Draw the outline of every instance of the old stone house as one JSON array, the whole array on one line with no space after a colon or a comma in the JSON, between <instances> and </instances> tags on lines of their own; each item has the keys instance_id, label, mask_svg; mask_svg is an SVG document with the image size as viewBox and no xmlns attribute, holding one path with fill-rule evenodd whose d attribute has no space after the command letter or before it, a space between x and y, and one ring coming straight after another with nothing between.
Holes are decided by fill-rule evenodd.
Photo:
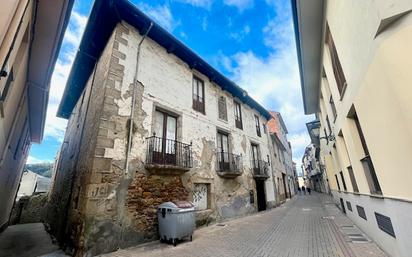
<instances>
[{"instance_id":1,"label":"old stone house","mask_svg":"<svg viewBox=\"0 0 412 257\"><path fill-rule=\"evenodd\" d=\"M60 154L49 202L48 220L52 231L62 243L73 249L77 249L76 255L89 254L94 255L157 238L156 206L165 201L186 200L194 202L198 225L256 212L275 205L275 192L270 163L270 138L266 125L271 115L243 90L225 77L127 1L121 0L113 2L96 0L94 5L59 108L58 116L70 119Z\"/></svg>"},{"instance_id":2,"label":"old stone house","mask_svg":"<svg viewBox=\"0 0 412 257\"><path fill-rule=\"evenodd\" d=\"M271 150L273 163L272 167L273 175L274 180L276 189L277 201L278 204L285 201L287 198L291 198L295 193L295 184L296 177L295 173L293 169L292 152L291 146L287 138L288 131L286 126L280 113L279 112L271 111L271 118L268 122L268 130L270 135L271 141Z\"/></svg>"}]
</instances>

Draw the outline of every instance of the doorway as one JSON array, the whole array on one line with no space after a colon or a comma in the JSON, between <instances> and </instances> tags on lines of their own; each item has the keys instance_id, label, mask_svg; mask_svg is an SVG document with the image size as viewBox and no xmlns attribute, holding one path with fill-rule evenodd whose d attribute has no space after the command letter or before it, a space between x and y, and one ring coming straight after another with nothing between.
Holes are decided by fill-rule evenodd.
<instances>
[{"instance_id":1,"label":"doorway","mask_svg":"<svg viewBox=\"0 0 412 257\"><path fill-rule=\"evenodd\" d=\"M258 211L262 211L266 210L266 203L265 190L264 181L262 180L255 180L256 185L257 197L257 203Z\"/></svg>"},{"instance_id":2,"label":"doorway","mask_svg":"<svg viewBox=\"0 0 412 257\"><path fill-rule=\"evenodd\" d=\"M177 140L176 142L177 128L177 118L167 113L159 111L156 111L155 118L154 130L155 134L155 140L153 143L153 154L152 159L154 163L170 165L176 165L176 148Z\"/></svg>"},{"instance_id":3,"label":"doorway","mask_svg":"<svg viewBox=\"0 0 412 257\"><path fill-rule=\"evenodd\" d=\"M285 174L282 173L283 188L284 188L285 199L288 198L289 198L287 190L286 182L286 178Z\"/></svg>"},{"instance_id":4,"label":"doorway","mask_svg":"<svg viewBox=\"0 0 412 257\"><path fill-rule=\"evenodd\" d=\"M217 136L217 142L218 160L218 164L219 170L224 171L229 171L230 169L230 164L229 157L230 159L229 152L229 139L228 134L220 131L218 131Z\"/></svg>"},{"instance_id":5,"label":"doorway","mask_svg":"<svg viewBox=\"0 0 412 257\"><path fill-rule=\"evenodd\" d=\"M346 214L346 212L343 199L341 197L340 199L340 203L342 212L345 214Z\"/></svg>"}]
</instances>

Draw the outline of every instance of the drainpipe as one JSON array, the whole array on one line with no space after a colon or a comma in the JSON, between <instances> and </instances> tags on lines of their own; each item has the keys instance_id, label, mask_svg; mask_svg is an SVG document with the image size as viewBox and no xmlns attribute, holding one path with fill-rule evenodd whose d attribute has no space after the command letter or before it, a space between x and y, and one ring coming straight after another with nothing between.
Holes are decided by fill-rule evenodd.
<instances>
[{"instance_id":1,"label":"drainpipe","mask_svg":"<svg viewBox=\"0 0 412 257\"><path fill-rule=\"evenodd\" d=\"M130 120L129 129L128 140L128 144L126 156L125 172L126 176L128 174L130 158L131 149L133 132L134 122L133 124L134 116L134 112L136 100L136 89L138 81L137 79L138 73L139 61L140 53L140 49L143 42L153 26L153 22L151 22L148 29L147 30L138 44L136 62L136 67L134 75L133 87L133 91L131 107L131 112L129 120Z\"/></svg>"}]
</instances>

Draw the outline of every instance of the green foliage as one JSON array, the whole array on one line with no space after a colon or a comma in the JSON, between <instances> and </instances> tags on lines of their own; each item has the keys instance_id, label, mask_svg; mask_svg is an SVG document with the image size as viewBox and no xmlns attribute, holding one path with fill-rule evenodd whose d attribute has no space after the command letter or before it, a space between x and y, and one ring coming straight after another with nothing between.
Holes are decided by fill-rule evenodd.
<instances>
[{"instance_id":1,"label":"green foliage","mask_svg":"<svg viewBox=\"0 0 412 257\"><path fill-rule=\"evenodd\" d=\"M35 173L45 177L51 178L53 166L53 163L41 163L37 164L26 164L25 168Z\"/></svg>"}]
</instances>

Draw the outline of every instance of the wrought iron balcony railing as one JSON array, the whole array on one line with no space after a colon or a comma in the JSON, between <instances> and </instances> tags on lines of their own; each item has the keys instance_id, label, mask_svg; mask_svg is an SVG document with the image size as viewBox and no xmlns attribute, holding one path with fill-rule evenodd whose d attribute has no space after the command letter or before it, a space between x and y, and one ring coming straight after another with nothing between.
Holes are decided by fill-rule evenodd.
<instances>
[{"instance_id":1,"label":"wrought iron balcony railing","mask_svg":"<svg viewBox=\"0 0 412 257\"><path fill-rule=\"evenodd\" d=\"M243 167L242 162L242 157L241 155L237 155L225 152L217 152L216 155L217 159L216 164L216 169L219 175L226 177L235 177L241 175Z\"/></svg>"},{"instance_id":2,"label":"wrought iron balcony railing","mask_svg":"<svg viewBox=\"0 0 412 257\"><path fill-rule=\"evenodd\" d=\"M187 144L174 140L153 136L146 138L147 144L146 166L149 165L155 166L155 168L172 168L174 167L182 169L190 169L192 166L192 144Z\"/></svg>"},{"instance_id":3,"label":"wrought iron balcony railing","mask_svg":"<svg viewBox=\"0 0 412 257\"><path fill-rule=\"evenodd\" d=\"M253 172L253 176L256 178L260 178L264 179L269 178L269 163L265 161L259 160L252 160Z\"/></svg>"}]
</instances>

